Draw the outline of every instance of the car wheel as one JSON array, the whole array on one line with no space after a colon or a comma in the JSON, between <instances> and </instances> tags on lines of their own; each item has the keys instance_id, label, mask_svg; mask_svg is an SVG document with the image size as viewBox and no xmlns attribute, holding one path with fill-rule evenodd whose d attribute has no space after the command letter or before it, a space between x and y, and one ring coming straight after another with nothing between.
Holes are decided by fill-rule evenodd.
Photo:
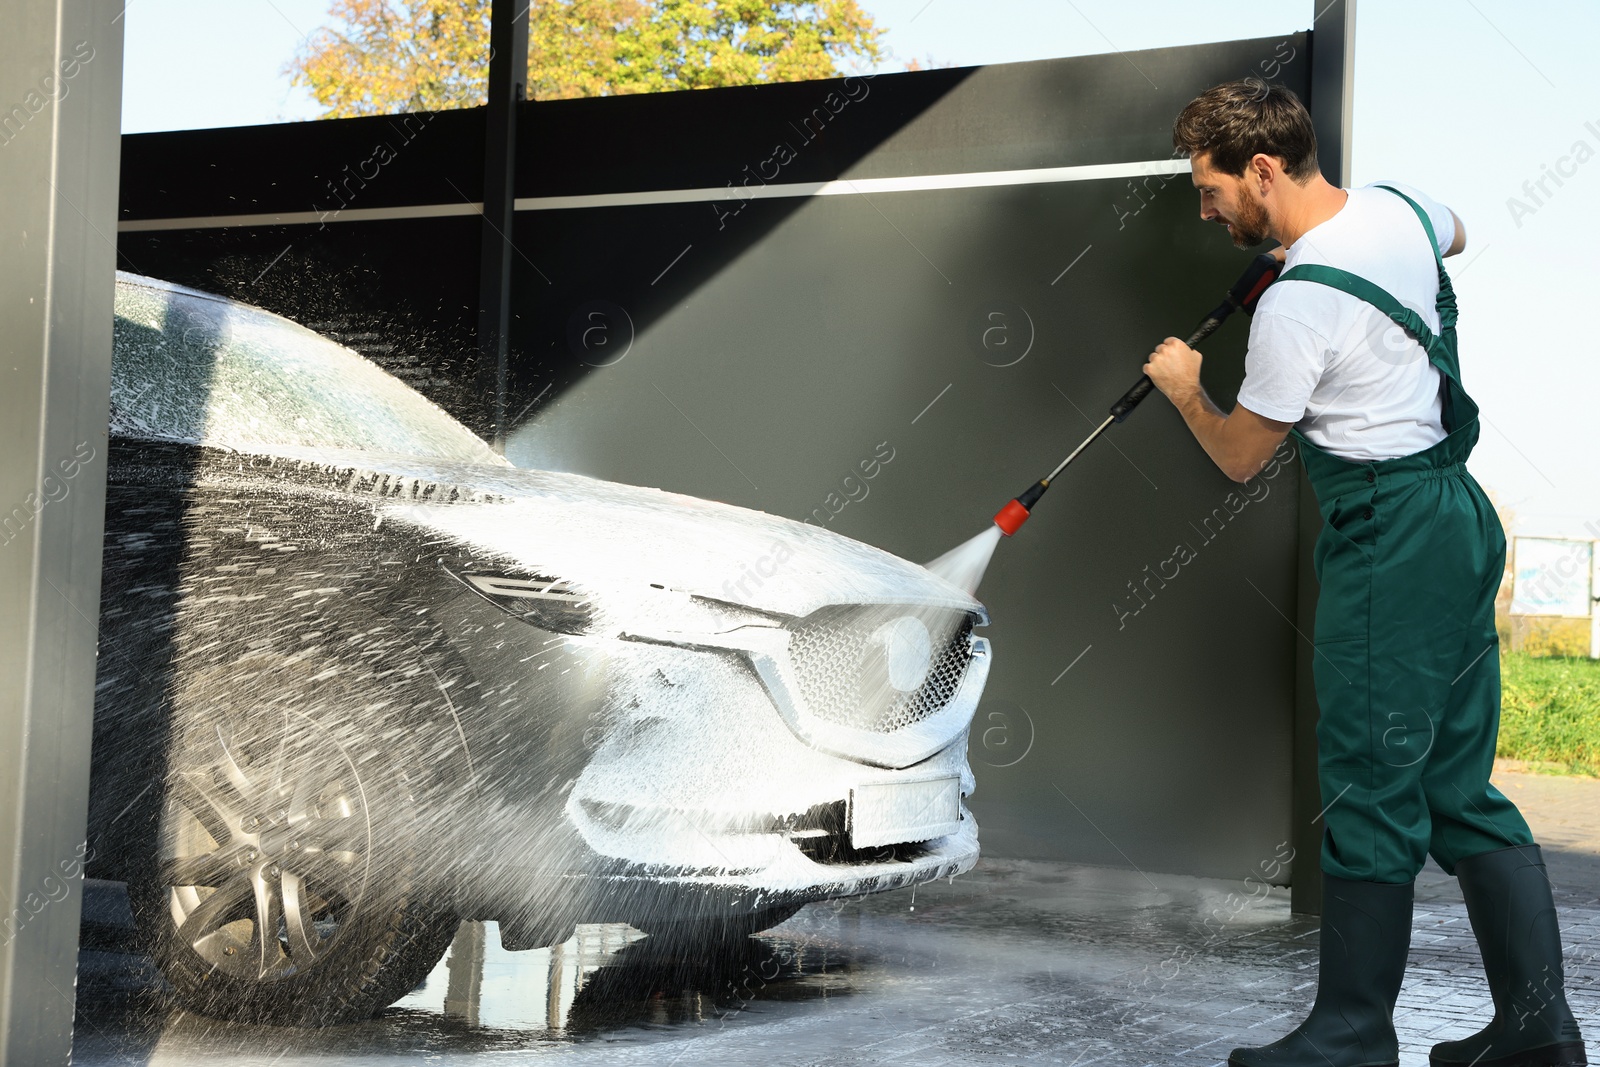
<instances>
[{"instance_id":1,"label":"car wheel","mask_svg":"<svg viewBox=\"0 0 1600 1067\"><path fill-rule=\"evenodd\" d=\"M257 654L186 674L180 682L156 857L129 886L137 916L158 965L184 1005L205 1015L249 1022L320 1026L368 1017L414 988L441 959L459 923L454 914L430 905L420 883L421 860L412 847L416 792L408 776L416 765L403 730L363 715L382 695L360 669L330 671L326 663Z\"/></svg>"}]
</instances>

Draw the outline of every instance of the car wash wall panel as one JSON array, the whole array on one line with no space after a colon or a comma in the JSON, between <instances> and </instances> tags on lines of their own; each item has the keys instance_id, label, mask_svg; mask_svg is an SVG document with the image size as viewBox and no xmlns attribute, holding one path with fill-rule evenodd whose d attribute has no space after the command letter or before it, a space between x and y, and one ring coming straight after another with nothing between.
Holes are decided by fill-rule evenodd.
<instances>
[{"instance_id":1,"label":"car wash wall panel","mask_svg":"<svg viewBox=\"0 0 1600 1067\"><path fill-rule=\"evenodd\" d=\"M1219 45L771 86L522 105L520 114L506 453L515 461L712 498L815 523L915 560L928 560L983 529L996 509L1059 461L1137 377L1145 354L1164 336L1188 333L1247 264L1220 227L1198 221L1196 195L1170 144L1170 120L1208 84L1256 73L1304 92L1311 76L1306 35ZM1169 404L1156 396L1067 470L1026 528L1001 546L979 593L990 609L996 665L972 732L976 811L987 856L1045 858L1238 878L1283 859L1290 834L1290 747L1295 668L1297 474L1286 460L1243 488L1229 483L1202 454ZM493 377L475 355L483 114L466 111L125 138L121 266L265 306L352 345L486 433ZM1204 344L1206 386L1225 407L1240 382L1247 322L1236 321ZM768 555L730 562L730 585L754 589L786 553L775 543Z\"/></svg>"}]
</instances>

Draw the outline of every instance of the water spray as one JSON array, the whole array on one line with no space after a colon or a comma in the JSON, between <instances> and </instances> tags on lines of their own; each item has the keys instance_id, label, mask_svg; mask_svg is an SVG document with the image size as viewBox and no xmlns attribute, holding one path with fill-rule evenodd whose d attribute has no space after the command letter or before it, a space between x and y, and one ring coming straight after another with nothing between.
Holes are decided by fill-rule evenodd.
<instances>
[{"instance_id":1,"label":"water spray","mask_svg":"<svg viewBox=\"0 0 1600 1067\"><path fill-rule=\"evenodd\" d=\"M1149 376L1143 376L1110 408L1108 416L1052 471L1009 502L994 516L992 525L965 543L925 565L928 569L971 593L975 592L990 559L1001 537L1014 535L1031 515L1031 511L1055 479L1083 452L1112 425L1123 421L1155 387ZM1256 257L1228 293L1224 301L1210 312L1185 342L1193 347L1208 337L1237 309L1251 315L1261 295L1276 278L1283 265L1271 252Z\"/></svg>"},{"instance_id":2,"label":"water spray","mask_svg":"<svg viewBox=\"0 0 1600 1067\"><path fill-rule=\"evenodd\" d=\"M1068 466L1112 425L1123 421L1155 387L1149 376L1141 376L1138 382L1110 407L1108 416L1053 470L1005 505L994 517L993 522L1005 536L1012 536L1030 516L1033 508L1051 484ZM1252 314L1261 295L1277 276L1282 266L1272 253L1256 256L1249 267L1229 291L1224 301L1209 313L1184 343L1192 347L1211 335L1236 309Z\"/></svg>"}]
</instances>

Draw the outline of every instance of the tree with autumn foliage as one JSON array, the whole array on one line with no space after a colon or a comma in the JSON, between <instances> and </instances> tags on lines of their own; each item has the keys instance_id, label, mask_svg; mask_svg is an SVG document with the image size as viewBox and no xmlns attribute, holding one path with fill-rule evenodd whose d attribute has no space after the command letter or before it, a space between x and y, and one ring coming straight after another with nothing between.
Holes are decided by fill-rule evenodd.
<instances>
[{"instance_id":1,"label":"tree with autumn foliage","mask_svg":"<svg viewBox=\"0 0 1600 1067\"><path fill-rule=\"evenodd\" d=\"M530 11L528 97L545 100L826 78L848 73L844 64L871 65L881 57L880 31L855 0L817 0L805 4L780 0L532 0ZM483 105L487 94L490 0L333 0L329 23L311 35L288 67L294 83L308 88L330 118Z\"/></svg>"}]
</instances>

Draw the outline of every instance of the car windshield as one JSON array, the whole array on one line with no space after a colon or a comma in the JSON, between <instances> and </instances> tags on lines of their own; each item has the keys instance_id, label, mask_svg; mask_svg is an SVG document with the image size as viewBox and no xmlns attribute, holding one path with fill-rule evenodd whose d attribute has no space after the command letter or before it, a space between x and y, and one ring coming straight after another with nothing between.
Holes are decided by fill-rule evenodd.
<instances>
[{"instance_id":1,"label":"car windshield","mask_svg":"<svg viewBox=\"0 0 1600 1067\"><path fill-rule=\"evenodd\" d=\"M146 279L118 275L112 377L112 432L125 436L184 441L251 452L278 448L352 450L505 466L504 459L443 410L360 355L282 317L246 305Z\"/></svg>"}]
</instances>

